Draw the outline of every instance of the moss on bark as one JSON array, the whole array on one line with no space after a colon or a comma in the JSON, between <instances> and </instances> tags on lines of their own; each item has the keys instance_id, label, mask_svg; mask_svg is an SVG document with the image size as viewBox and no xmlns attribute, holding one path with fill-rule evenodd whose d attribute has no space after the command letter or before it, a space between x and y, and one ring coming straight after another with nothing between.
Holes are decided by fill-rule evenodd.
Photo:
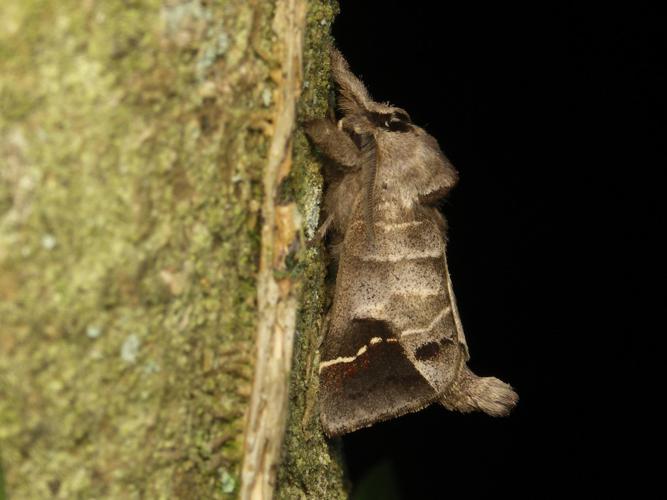
<instances>
[{"instance_id":1,"label":"moss on bark","mask_svg":"<svg viewBox=\"0 0 667 500\"><path fill-rule=\"evenodd\" d=\"M275 89L271 1L89 0L11 0L0 3L0 238L0 437L8 494L14 498L227 498L237 492L244 417L252 377L262 172L270 139L270 113ZM302 491L340 491L340 467L315 463L330 452L314 426L300 430L291 423L282 490L288 497L298 481ZM297 415L314 378L302 368L313 358L323 291L321 255L308 249L294 271L304 284L293 396ZM334 7L330 1L310 1L301 116L324 113L328 84L326 48ZM296 144L292 191L304 217L306 235L316 228L321 187L320 171L300 132Z\"/></svg>"},{"instance_id":2,"label":"moss on bark","mask_svg":"<svg viewBox=\"0 0 667 500\"><path fill-rule=\"evenodd\" d=\"M285 440L283 462L279 475L278 498L324 498L331 499L347 497L347 486L344 481L342 458L339 440L325 440L320 423L317 402L318 372L318 352L324 319L322 313L326 300L324 281L326 270L321 246L310 246L302 249L296 269L302 278L301 307L296 332L290 396L290 412ZM327 30L338 11L336 4L324 3L315 6L311 3L306 31L304 63L304 91L300 101L299 120L304 120L324 116L329 106L330 73L328 52L332 39L322 35L322 29ZM285 189L295 199L304 218L304 238L312 238L318 226L322 191L322 181L319 162L303 133L300 129L295 136L294 151L295 164Z\"/></svg>"}]
</instances>

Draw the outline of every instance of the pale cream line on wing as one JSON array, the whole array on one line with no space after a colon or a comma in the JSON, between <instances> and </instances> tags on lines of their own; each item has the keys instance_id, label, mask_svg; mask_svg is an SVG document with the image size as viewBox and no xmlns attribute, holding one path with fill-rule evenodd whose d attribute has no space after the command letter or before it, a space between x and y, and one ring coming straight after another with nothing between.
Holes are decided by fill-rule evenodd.
<instances>
[{"instance_id":1,"label":"pale cream line on wing","mask_svg":"<svg viewBox=\"0 0 667 500\"><path fill-rule=\"evenodd\" d=\"M440 312L426 328L414 329L405 330L401 333L401 337L422 333L425 333L430 331L434 328L438 321L441 321L445 316L451 312L451 304L450 304Z\"/></svg>"},{"instance_id":2,"label":"pale cream line on wing","mask_svg":"<svg viewBox=\"0 0 667 500\"><path fill-rule=\"evenodd\" d=\"M337 364L344 363L348 363L352 362L368 350L368 346L364 345L357 351L356 355L347 357L339 357L335 359L321 362L319 370L321 372L325 368ZM383 339L380 337L374 337L369 340L370 345L374 345L383 342ZM388 343L394 343L399 341L393 338L389 338L385 340Z\"/></svg>"}]
</instances>

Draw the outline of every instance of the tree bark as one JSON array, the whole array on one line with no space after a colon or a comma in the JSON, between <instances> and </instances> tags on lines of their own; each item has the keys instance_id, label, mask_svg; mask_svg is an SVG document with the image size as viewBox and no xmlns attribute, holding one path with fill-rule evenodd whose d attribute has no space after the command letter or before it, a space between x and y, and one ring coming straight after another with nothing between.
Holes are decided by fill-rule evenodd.
<instances>
[{"instance_id":1,"label":"tree bark","mask_svg":"<svg viewBox=\"0 0 667 500\"><path fill-rule=\"evenodd\" d=\"M0 215L0 450L8 498L337 498L346 496L338 447L324 440L317 417L317 355L325 293L321 250L303 244L317 230L322 184L319 165L298 125L301 119L324 115L327 105L329 28L338 7L332 0L167 0L85 1L7 0L0 4Z\"/></svg>"}]
</instances>

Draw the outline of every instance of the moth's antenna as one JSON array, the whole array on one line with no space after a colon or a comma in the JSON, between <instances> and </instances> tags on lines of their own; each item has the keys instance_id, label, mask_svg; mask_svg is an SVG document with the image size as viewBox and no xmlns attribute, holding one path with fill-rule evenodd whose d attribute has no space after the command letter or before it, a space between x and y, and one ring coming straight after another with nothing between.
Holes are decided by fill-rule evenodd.
<instances>
[{"instance_id":1,"label":"moth's antenna","mask_svg":"<svg viewBox=\"0 0 667 500\"><path fill-rule=\"evenodd\" d=\"M367 238L371 246L374 246L375 240L375 233L374 229L375 225L375 184L377 172L378 158L378 150L373 136L365 136L361 149L362 159L362 166L364 173L366 183L364 197L365 219L367 234Z\"/></svg>"}]
</instances>

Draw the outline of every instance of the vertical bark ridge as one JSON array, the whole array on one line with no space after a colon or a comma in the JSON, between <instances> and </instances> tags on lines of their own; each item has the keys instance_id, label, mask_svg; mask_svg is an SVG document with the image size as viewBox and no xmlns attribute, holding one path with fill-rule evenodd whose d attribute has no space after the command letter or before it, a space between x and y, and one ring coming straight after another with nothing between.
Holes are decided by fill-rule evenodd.
<instances>
[{"instance_id":1,"label":"vertical bark ridge","mask_svg":"<svg viewBox=\"0 0 667 500\"><path fill-rule=\"evenodd\" d=\"M295 203L277 206L278 186L289 173L292 161L292 134L295 127L296 105L300 93L302 74L303 39L305 24L305 0L278 0L273 28L280 39L280 89L274 121L274 132L265 169L262 212L263 218L260 268L258 278L258 319L255 373L246 429L240 495L241 499L267 499L273 497L287 414L287 401L297 306L292 280L288 277L277 279L275 273L285 268L285 258L297 233L298 217Z\"/></svg>"}]
</instances>

